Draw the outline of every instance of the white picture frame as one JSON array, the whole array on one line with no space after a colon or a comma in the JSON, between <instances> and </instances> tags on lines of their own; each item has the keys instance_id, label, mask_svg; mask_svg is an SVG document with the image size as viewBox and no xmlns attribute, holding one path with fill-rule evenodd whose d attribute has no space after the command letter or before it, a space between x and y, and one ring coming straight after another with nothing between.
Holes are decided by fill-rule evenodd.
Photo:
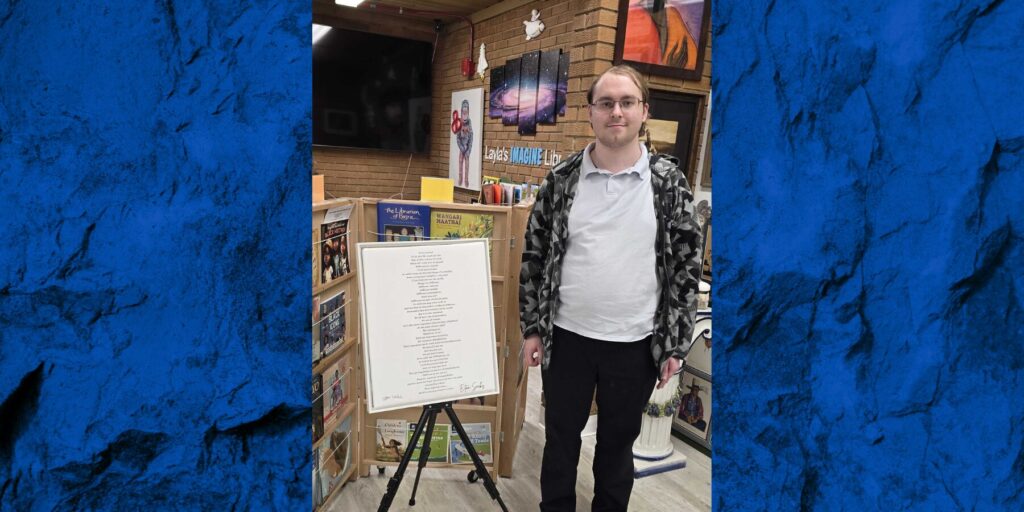
<instances>
[{"instance_id":1,"label":"white picture frame","mask_svg":"<svg viewBox=\"0 0 1024 512\"><path fill-rule=\"evenodd\" d=\"M497 394L499 386L488 239L461 239L420 241L398 243L378 242L358 244L359 286L367 406L370 414L403 408Z\"/></svg>"}]
</instances>

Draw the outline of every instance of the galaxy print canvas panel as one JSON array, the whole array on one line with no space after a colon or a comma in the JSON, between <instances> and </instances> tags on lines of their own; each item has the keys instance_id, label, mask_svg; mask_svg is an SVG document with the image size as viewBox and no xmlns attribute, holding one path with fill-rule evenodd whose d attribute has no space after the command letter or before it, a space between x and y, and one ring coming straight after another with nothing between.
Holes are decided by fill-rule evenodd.
<instances>
[{"instance_id":1,"label":"galaxy print canvas panel","mask_svg":"<svg viewBox=\"0 0 1024 512\"><path fill-rule=\"evenodd\" d=\"M517 124L518 120L518 114L520 79L520 70L521 58L507 60L505 68L505 92L502 98L502 124L506 126L513 126Z\"/></svg>"},{"instance_id":2,"label":"galaxy print canvas panel","mask_svg":"<svg viewBox=\"0 0 1024 512\"><path fill-rule=\"evenodd\" d=\"M523 55L521 64L518 120L518 135L534 135L536 131L536 115L540 54L538 50Z\"/></svg>"},{"instance_id":3,"label":"galaxy print canvas panel","mask_svg":"<svg viewBox=\"0 0 1024 512\"><path fill-rule=\"evenodd\" d=\"M502 118L502 98L505 93L505 70L504 66L499 66L491 69L490 78L489 110L487 115L491 118Z\"/></svg>"},{"instance_id":4,"label":"galaxy print canvas panel","mask_svg":"<svg viewBox=\"0 0 1024 512\"><path fill-rule=\"evenodd\" d=\"M557 89L558 81L558 66L561 50L549 50L541 53L537 95L536 100L536 118L538 123L550 124L555 122Z\"/></svg>"},{"instance_id":5,"label":"galaxy print canvas panel","mask_svg":"<svg viewBox=\"0 0 1024 512\"><path fill-rule=\"evenodd\" d=\"M561 53L558 66L558 78L556 102L556 108L558 115L565 115L566 111L566 103L570 55L567 53Z\"/></svg>"}]
</instances>

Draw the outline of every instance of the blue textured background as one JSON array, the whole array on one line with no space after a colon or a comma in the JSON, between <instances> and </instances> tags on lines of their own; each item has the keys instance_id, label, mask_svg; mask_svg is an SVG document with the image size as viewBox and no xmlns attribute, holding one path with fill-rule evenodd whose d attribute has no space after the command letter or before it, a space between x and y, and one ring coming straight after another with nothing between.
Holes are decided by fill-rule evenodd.
<instances>
[{"instance_id":1,"label":"blue textured background","mask_svg":"<svg viewBox=\"0 0 1024 512\"><path fill-rule=\"evenodd\" d=\"M716 327L713 497L716 510L1021 510L1024 505L1024 377L1024 317L1019 289L1024 287L1024 8L1023 2L910 2L716 1L714 5L714 79L715 323Z\"/></svg>"},{"instance_id":2,"label":"blue textured background","mask_svg":"<svg viewBox=\"0 0 1024 512\"><path fill-rule=\"evenodd\" d=\"M310 501L308 287L311 73L309 4L265 2L227 3L176 0L104 3L17 1L0 5L0 246L0 510L308 509Z\"/></svg>"}]
</instances>

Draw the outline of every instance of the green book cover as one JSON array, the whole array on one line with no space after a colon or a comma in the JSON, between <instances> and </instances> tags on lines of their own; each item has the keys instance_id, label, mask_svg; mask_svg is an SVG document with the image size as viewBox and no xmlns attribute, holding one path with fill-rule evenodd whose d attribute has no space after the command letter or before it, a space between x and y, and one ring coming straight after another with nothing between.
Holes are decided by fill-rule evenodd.
<instances>
[{"instance_id":1,"label":"green book cover","mask_svg":"<svg viewBox=\"0 0 1024 512\"><path fill-rule=\"evenodd\" d=\"M463 427L481 461L485 464L493 463L491 427L490 423L464 423ZM455 432L451 437L450 445L451 459L451 464L472 464L472 460L462 441Z\"/></svg>"},{"instance_id":2,"label":"green book cover","mask_svg":"<svg viewBox=\"0 0 1024 512\"><path fill-rule=\"evenodd\" d=\"M431 239L489 238L493 235L494 225L494 215L488 214L436 211L431 211L430 216L431 225L430 230Z\"/></svg>"},{"instance_id":3,"label":"green book cover","mask_svg":"<svg viewBox=\"0 0 1024 512\"><path fill-rule=\"evenodd\" d=\"M444 463L448 462L449 429L449 425L445 424L435 424L434 430L430 443L430 453L428 457L428 462L439 462ZM418 462L423 444L423 438L426 435L425 428L419 443L414 447L411 462ZM406 446L410 446L412 437L416 427L416 423L410 422L408 425L408 432L406 438Z\"/></svg>"}]
</instances>

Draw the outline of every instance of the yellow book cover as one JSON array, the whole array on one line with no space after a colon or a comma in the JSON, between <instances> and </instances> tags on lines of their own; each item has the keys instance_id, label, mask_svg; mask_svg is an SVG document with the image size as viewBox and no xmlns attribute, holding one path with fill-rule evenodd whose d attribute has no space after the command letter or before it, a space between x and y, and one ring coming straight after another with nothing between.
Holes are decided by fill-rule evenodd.
<instances>
[{"instance_id":1,"label":"yellow book cover","mask_svg":"<svg viewBox=\"0 0 1024 512\"><path fill-rule=\"evenodd\" d=\"M454 184L453 180L447 178L427 177L421 177L421 188L420 201L426 201L445 202L452 203L454 200Z\"/></svg>"}]
</instances>

